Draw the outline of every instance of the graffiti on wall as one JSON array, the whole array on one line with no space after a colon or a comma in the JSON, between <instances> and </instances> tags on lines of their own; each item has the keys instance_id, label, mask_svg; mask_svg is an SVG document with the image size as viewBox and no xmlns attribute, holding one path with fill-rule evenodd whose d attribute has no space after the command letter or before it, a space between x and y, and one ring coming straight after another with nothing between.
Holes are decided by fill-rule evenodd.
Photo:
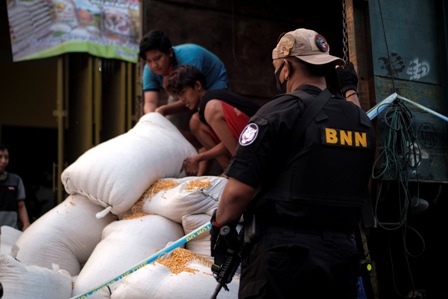
<instances>
[{"instance_id":1,"label":"graffiti on wall","mask_svg":"<svg viewBox=\"0 0 448 299\"><path fill-rule=\"evenodd\" d=\"M379 60L381 65L381 69L385 69L387 71L387 75L396 78L400 72L401 73L405 68L405 63L401 56L397 53L392 52L390 56L391 57L381 57L377 59Z\"/></svg>"},{"instance_id":2,"label":"graffiti on wall","mask_svg":"<svg viewBox=\"0 0 448 299\"><path fill-rule=\"evenodd\" d=\"M397 76L405 71L409 80L419 80L428 75L430 71L430 66L428 62L420 60L419 58L414 58L408 63L402 58L400 54L392 52L389 57L384 56L379 58L378 59L380 63L380 68L385 70L387 72L387 76L393 77L395 78L400 76Z\"/></svg>"},{"instance_id":3,"label":"graffiti on wall","mask_svg":"<svg viewBox=\"0 0 448 299\"><path fill-rule=\"evenodd\" d=\"M419 80L429 74L430 68L429 63L428 63L424 61L420 61L419 58L414 58L408 65L407 69L407 73L410 77L409 76L409 80Z\"/></svg>"}]
</instances>

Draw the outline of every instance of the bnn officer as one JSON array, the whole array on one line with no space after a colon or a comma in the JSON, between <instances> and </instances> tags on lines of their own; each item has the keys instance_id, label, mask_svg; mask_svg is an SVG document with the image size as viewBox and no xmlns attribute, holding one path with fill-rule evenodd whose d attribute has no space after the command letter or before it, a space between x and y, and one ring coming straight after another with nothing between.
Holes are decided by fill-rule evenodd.
<instances>
[{"instance_id":1,"label":"bnn officer","mask_svg":"<svg viewBox=\"0 0 448 299\"><path fill-rule=\"evenodd\" d=\"M360 221L362 205L368 196L368 185L375 151L374 131L369 118L361 108L337 94L332 96L328 91L325 78L328 72L334 71L336 64L342 65L345 61L329 54L329 45L323 36L312 30L300 28L283 35L272 53L274 72L281 94L260 108L241 133L237 150L226 172L229 180L223 191L216 213L212 219L212 245L216 236L217 227L237 222L243 214L246 237L252 240L243 253L239 294L239 298L327 298L356 298L360 264L353 232ZM301 133L300 120L310 113L307 108L318 99L325 102ZM299 97L287 94L298 90L304 91Z\"/></svg>"}]
</instances>

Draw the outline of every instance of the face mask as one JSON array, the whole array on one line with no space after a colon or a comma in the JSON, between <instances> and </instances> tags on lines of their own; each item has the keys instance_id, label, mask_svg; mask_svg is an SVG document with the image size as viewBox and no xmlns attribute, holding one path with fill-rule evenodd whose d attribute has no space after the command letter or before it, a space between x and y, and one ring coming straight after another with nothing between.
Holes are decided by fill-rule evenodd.
<instances>
[{"instance_id":1,"label":"face mask","mask_svg":"<svg viewBox=\"0 0 448 299\"><path fill-rule=\"evenodd\" d=\"M286 80L282 83L280 83L280 81L279 76L283 68L285 63L283 62L282 64L277 71L276 73L275 71L275 77L277 89L279 93L286 93L286 85L287 81Z\"/></svg>"}]
</instances>

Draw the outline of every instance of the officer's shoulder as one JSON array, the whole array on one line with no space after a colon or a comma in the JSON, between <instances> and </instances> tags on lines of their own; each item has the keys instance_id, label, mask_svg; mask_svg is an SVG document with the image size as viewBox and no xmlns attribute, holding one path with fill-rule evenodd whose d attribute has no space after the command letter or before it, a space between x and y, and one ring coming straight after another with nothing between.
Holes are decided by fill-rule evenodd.
<instances>
[{"instance_id":1,"label":"officer's shoulder","mask_svg":"<svg viewBox=\"0 0 448 299\"><path fill-rule=\"evenodd\" d=\"M280 94L275 96L270 100L260 107L260 110L265 111L271 112L280 110L284 112L289 110L293 113L295 113L291 110L301 109L300 108L303 104L302 105L303 102L298 97L288 94Z\"/></svg>"},{"instance_id":2,"label":"officer's shoulder","mask_svg":"<svg viewBox=\"0 0 448 299\"><path fill-rule=\"evenodd\" d=\"M297 95L289 93L281 93L283 94L279 94L273 97L270 102L276 102L280 103L281 102L296 101L301 98Z\"/></svg>"},{"instance_id":3,"label":"officer's shoulder","mask_svg":"<svg viewBox=\"0 0 448 299\"><path fill-rule=\"evenodd\" d=\"M297 106L299 110L300 109L304 109L302 108L308 106L317 96L318 95L309 94L305 92L297 93L286 93L277 95L273 100L276 101L279 105L288 106Z\"/></svg>"}]
</instances>

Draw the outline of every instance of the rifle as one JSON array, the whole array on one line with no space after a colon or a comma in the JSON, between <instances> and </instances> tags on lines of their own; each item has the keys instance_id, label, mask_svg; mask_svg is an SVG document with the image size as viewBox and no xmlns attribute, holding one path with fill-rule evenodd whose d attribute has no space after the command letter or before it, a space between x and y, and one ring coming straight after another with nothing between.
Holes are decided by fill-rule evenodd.
<instances>
[{"instance_id":1,"label":"rifle","mask_svg":"<svg viewBox=\"0 0 448 299\"><path fill-rule=\"evenodd\" d=\"M244 228L242 228L237 236L235 235L237 234L236 229L232 229L229 225L221 227L219 236L216 242L215 248L219 248L221 242L225 242L226 247L226 251L222 262L220 261L216 264L217 260L215 257L215 263L211 267L214 276L218 283L212 296L211 299L215 299L222 288L223 288L227 291L229 291L227 284L231 282L241 262L241 257L243 249L244 241Z\"/></svg>"}]
</instances>

